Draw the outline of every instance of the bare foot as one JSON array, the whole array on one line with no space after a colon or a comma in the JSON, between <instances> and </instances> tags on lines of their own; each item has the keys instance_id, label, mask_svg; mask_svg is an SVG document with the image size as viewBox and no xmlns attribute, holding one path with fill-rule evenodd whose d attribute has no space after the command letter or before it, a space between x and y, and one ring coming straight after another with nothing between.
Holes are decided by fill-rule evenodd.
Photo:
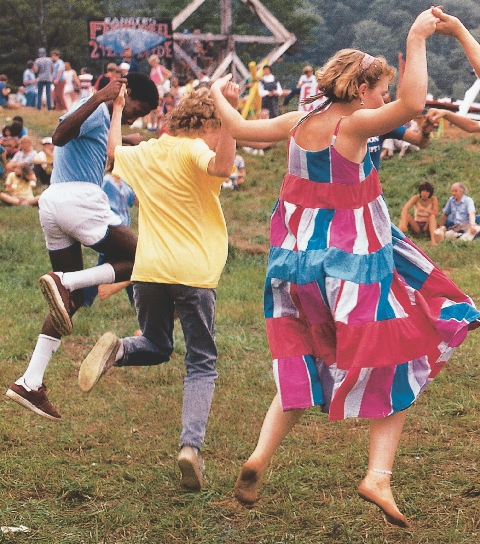
<instances>
[{"instance_id":1,"label":"bare foot","mask_svg":"<svg viewBox=\"0 0 480 544\"><path fill-rule=\"evenodd\" d=\"M252 508L257 498L259 485L260 485L263 473L256 467L252 465L248 466L248 461L242 468L234 488L234 494L239 502L248 508Z\"/></svg>"},{"instance_id":2,"label":"bare foot","mask_svg":"<svg viewBox=\"0 0 480 544\"><path fill-rule=\"evenodd\" d=\"M377 478L367 475L358 488L358 493L361 498L378 506L383 512L388 522L394 525L405 528L409 527L410 525L407 519L399 510L393 497L388 478Z\"/></svg>"},{"instance_id":3,"label":"bare foot","mask_svg":"<svg viewBox=\"0 0 480 544\"><path fill-rule=\"evenodd\" d=\"M438 246L438 243L434 240L431 241L431 246L436 247L434 246Z\"/></svg>"}]
</instances>

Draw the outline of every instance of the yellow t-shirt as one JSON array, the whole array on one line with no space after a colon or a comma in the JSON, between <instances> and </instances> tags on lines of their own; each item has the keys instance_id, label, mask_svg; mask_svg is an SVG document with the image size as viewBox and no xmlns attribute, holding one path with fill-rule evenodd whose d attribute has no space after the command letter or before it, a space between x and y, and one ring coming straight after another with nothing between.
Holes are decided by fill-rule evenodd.
<instances>
[{"instance_id":1,"label":"yellow t-shirt","mask_svg":"<svg viewBox=\"0 0 480 544\"><path fill-rule=\"evenodd\" d=\"M6 181L4 185L12 187L13 191L8 194L23 199L28 199L34 197L32 187L36 185L30 181L25 180L16 176L15 171L8 174Z\"/></svg>"},{"instance_id":2,"label":"yellow t-shirt","mask_svg":"<svg viewBox=\"0 0 480 544\"><path fill-rule=\"evenodd\" d=\"M208 164L215 154L201 138L176 137L165 134L158 139L153 138L137 146L116 148L113 174L123 179L132 187L139 201L139 237L132 277L133 281L181 284L195 287L210 288L216 287L227 258L228 245L226 225L219 199L220 188L223 178L212 176L207 173Z\"/></svg>"}]
</instances>

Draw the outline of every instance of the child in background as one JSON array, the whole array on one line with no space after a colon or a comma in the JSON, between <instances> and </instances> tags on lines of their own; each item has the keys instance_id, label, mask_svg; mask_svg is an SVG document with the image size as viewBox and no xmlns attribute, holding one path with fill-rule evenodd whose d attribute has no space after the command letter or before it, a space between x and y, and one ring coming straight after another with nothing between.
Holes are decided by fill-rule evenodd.
<instances>
[{"instance_id":1,"label":"child in background","mask_svg":"<svg viewBox=\"0 0 480 544\"><path fill-rule=\"evenodd\" d=\"M0 200L11 205L37 205L40 195L34 197L33 189L36 185L36 177L31 168L27 163L23 162L16 165L13 171L8 174L5 184L5 192L0 193Z\"/></svg>"},{"instance_id":2,"label":"child in background","mask_svg":"<svg viewBox=\"0 0 480 544\"><path fill-rule=\"evenodd\" d=\"M110 207L113 212L121 218L123 224L130 228L131 218L129 209L137 202L133 191L129 185L119 177L112 174L112 169L108 170L103 179L102 188L108 197ZM105 300L117 292L125 288L131 305L133 305L133 288L130 281L126 281L113 284L105 284L97 286L92 286L84 288L84 300L82 306L91 307L98 293L100 300ZM99 252L97 266L103 264L106 260L105 255Z\"/></svg>"}]
</instances>

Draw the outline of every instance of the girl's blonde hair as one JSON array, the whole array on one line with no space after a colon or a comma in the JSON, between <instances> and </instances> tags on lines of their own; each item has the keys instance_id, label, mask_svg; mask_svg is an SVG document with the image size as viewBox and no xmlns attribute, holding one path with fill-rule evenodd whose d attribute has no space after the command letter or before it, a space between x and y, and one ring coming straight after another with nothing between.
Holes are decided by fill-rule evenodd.
<instances>
[{"instance_id":1,"label":"girl's blonde hair","mask_svg":"<svg viewBox=\"0 0 480 544\"><path fill-rule=\"evenodd\" d=\"M221 125L220 118L207 88L200 88L189 93L183 96L179 102L165 117L165 122L168 126L170 131L174 136L180 133L187 133L201 132L206 129L206 123L212 129L218 129Z\"/></svg>"},{"instance_id":2,"label":"girl's blonde hair","mask_svg":"<svg viewBox=\"0 0 480 544\"><path fill-rule=\"evenodd\" d=\"M325 65L316 72L316 77L320 93L305 100L304 103L310 103L320 98L326 97L325 106L333 102L350 102L359 97L359 86L365 83L370 89L374 88L381 76L387 76L390 83L393 79L395 74L395 69L389 65L384 57L370 57L361 51L353 49L342 49L329 59Z\"/></svg>"}]
</instances>

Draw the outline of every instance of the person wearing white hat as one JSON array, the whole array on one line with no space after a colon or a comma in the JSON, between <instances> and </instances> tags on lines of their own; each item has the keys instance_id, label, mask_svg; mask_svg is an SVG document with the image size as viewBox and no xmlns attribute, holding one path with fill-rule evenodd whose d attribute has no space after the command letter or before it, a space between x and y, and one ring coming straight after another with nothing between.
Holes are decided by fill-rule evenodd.
<instances>
[{"instance_id":1,"label":"person wearing white hat","mask_svg":"<svg viewBox=\"0 0 480 544\"><path fill-rule=\"evenodd\" d=\"M33 170L38 180L43 185L50 185L50 179L53 168L54 148L51 137L46 137L41 140L42 146L42 150L37 154L33 160Z\"/></svg>"}]
</instances>

